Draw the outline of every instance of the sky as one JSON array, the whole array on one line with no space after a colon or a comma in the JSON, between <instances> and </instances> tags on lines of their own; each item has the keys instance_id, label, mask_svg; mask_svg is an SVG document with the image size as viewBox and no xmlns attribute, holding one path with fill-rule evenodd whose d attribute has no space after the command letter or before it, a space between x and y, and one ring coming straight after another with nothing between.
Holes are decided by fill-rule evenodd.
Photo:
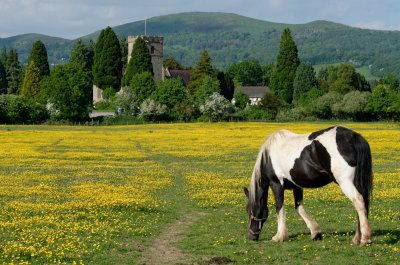
<instances>
[{"instance_id":1,"label":"sky","mask_svg":"<svg viewBox=\"0 0 400 265\"><path fill-rule=\"evenodd\" d=\"M227 12L272 22L295 24L300 24L318 20L326 20L361 28L385 30L400 30L400 1L396 0L291 0L176 0L45 0L0 0L0 38L8 37L28 33L37 33L70 39L75 39L102 29L108 26L116 26L157 16L185 12L201 11L208 12Z\"/></svg>"}]
</instances>

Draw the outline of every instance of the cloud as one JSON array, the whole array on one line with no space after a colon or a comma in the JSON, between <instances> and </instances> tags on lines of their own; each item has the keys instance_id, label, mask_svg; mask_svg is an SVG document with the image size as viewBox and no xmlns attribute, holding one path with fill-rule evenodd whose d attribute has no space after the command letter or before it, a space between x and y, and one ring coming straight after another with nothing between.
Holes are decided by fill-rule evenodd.
<instances>
[{"instance_id":1,"label":"cloud","mask_svg":"<svg viewBox=\"0 0 400 265\"><path fill-rule=\"evenodd\" d=\"M380 30L387 29L388 27L385 23L385 22L380 20L377 20L373 21L360 21L356 23L355 22L355 27L363 28L365 29L369 29Z\"/></svg>"}]
</instances>

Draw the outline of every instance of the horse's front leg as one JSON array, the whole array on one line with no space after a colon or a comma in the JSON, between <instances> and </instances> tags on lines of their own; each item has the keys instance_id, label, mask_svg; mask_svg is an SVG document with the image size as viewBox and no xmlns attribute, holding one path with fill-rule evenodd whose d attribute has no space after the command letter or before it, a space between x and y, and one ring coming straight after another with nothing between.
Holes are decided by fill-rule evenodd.
<instances>
[{"instance_id":1,"label":"horse's front leg","mask_svg":"<svg viewBox=\"0 0 400 265\"><path fill-rule=\"evenodd\" d=\"M310 231L311 235L311 239L314 240L322 239L321 232L319 226L312 218L308 216L305 210L305 208L303 204L303 189L299 188L295 188L293 191L295 202L295 209L298 214L302 217Z\"/></svg>"},{"instance_id":2,"label":"horse's front leg","mask_svg":"<svg viewBox=\"0 0 400 265\"><path fill-rule=\"evenodd\" d=\"M270 186L272 191L273 191L274 196L276 205L276 210L278 222L278 229L276 234L272 239L272 241L277 242L282 242L288 240L288 233L286 225L286 217L284 204L284 190L281 184L279 183L272 182Z\"/></svg>"}]
</instances>

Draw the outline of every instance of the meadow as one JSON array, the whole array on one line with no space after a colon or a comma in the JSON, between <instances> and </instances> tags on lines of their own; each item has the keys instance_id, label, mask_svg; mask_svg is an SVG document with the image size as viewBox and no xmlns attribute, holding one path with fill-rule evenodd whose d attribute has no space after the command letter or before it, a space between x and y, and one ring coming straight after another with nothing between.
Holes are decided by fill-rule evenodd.
<instances>
[{"instance_id":1,"label":"meadow","mask_svg":"<svg viewBox=\"0 0 400 265\"><path fill-rule=\"evenodd\" d=\"M370 142L373 159L374 187L369 219L373 230L372 244L364 247L350 245L356 226L356 213L351 203L342 193L336 184L330 184L320 189L305 190L304 202L310 216L318 222L323 232L322 241L311 241L308 229L301 218L295 213L292 193L286 190L285 197L289 241L282 243L269 242L277 229L273 197L269 197L270 216L264 226L258 242L247 241L248 218L245 207L247 201L242 188L248 186L258 150L268 134L283 128L299 133L306 133L326 128L332 125L327 123L192 123L188 124L166 124L119 126L0 126L0 264L144 264L143 254L163 231L177 219L189 225L182 231L183 235L174 245L186 256L186 264L208 264L213 257L225 257L238 264L398 264L400 256L400 125L392 123L349 123L344 125L362 134Z\"/></svg>"}]
</instances>

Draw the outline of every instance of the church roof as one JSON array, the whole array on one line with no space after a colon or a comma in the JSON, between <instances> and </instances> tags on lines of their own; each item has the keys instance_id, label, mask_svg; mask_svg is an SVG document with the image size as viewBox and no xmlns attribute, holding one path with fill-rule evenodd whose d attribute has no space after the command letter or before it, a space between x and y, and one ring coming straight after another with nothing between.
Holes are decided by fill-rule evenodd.
<instances>
[{"instance_id":1,"label":"church roof","mask_svg":"<svg viewBox=\"0 0 400 265\"><path fill-rule=\"evenodd\" d=\"M186 88L190 81L190 77L192 72L191 70L168 70L169 74L168 78L169 77L172 78L176 78L180 77L182 79L185 86Z\"/></svg>"}]
</instances>

